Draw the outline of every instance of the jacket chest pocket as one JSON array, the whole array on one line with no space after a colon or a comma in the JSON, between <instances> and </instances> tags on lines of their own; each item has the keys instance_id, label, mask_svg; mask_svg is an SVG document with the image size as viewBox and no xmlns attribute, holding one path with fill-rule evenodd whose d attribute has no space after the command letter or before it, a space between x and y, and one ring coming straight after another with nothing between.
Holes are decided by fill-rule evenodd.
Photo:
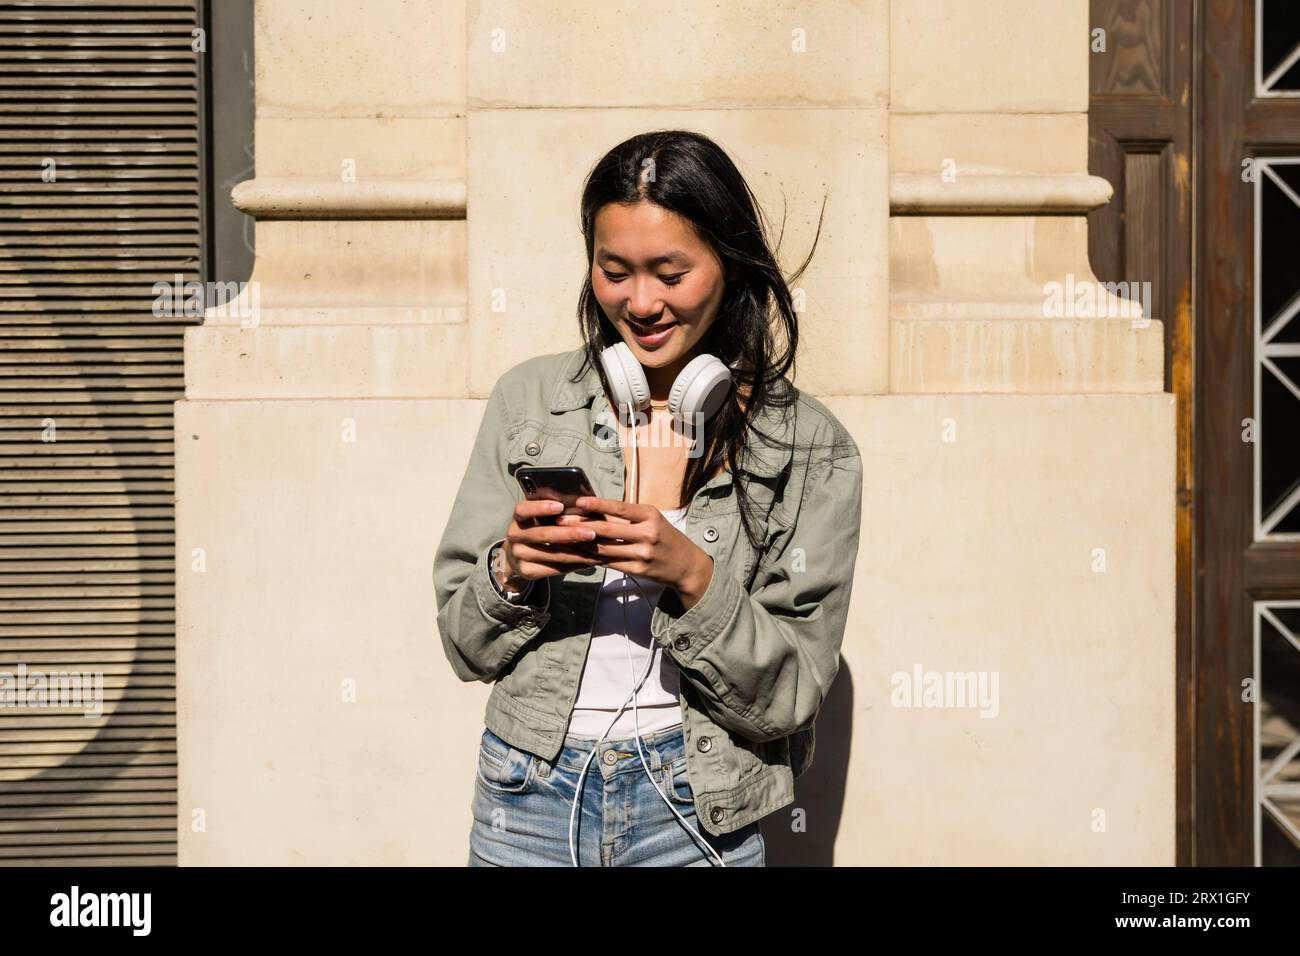
<instances>
[{"instance_id":1,"label":"jacket chest pocket","mask_svg":"<svg viewBox=\"0 0 1300 956\"><path fill-rule=\"evenodd\" d=\"M749 545L737 509L719 511L715 510L703 512L699 523L692 536L719 564L735 572L742 582L747 582L756 562L757 551Z\"/></svg>"},{"instance_id":2,"label":"jacket chest pocket","mask_svg":"<svg viewBox=\"0 0 1300 956\"><path fill-rule=\"evenodd\" d=\"M506 465L508 474L512 477L520 466L546 467L568 466L574 462L581 439L575 435L555 434L548 432L538 425L527 423L519 429L509 442Z\"/></svg>"}]
</instances>

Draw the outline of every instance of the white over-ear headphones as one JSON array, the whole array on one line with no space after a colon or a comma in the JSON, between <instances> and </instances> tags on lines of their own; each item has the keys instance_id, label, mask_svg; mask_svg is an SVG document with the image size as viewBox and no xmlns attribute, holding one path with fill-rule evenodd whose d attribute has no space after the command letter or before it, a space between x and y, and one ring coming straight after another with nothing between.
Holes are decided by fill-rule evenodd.
<instances>
[{"instance_id":1,"label":"white over-ear headphones","mask_svg":"<svg viewBox=\"0 0 1300 956\"><path fill-rule=\"evenodd\" d=\"M706 422L725 402L732 384L731 369L718 358L710 354L702 354L691 360L676 377L669 396L669 410L679 423L688 424ZM600 356L621 420L632 428L631 501L637 502L638 466L635 412L650 406L649 386L642 367L626 344L622 341L601 351ZM637 680L631 654L632 638L628 633L626 593L622 602L630 676L636 683L603 734L593 745L577 781L575 797L571 811L569 845L572 864L578 866L574 832L574 824L587 770L599 747L630 702L634 713L634 734L643 767L652 784L672 813L681 821L688 831L722 866L726 865L719 854L685 819L659 787L642 751L636 696L653 668L659 648L653 641L645 670ZM635 576L626 575L634 583L644 602L645 594Z\"/></svg>"},{"instance_id":2,"label":"white over-ear headphones","mask_svg":"<svg viewBox=\"0 0 1300 956\"><path fill-rule=\"evenodd\" d=\"M692 359L676 377L669 393L668 408L677 421L684 424L707 421L725 402L732 384L732 376L730 368L713 354L702 354ZM650 404L650 391L643 368L626 343L621 341L601 351L600 357L613 398L624 425L632 424L633 413L626 410L644 410Z\"/></svg>"}]
</instances>

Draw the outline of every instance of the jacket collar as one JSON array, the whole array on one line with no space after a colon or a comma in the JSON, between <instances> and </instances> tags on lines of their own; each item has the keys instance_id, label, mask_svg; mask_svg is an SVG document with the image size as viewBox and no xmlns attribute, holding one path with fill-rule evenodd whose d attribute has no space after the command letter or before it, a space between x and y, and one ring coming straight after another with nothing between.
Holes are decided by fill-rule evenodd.
<instances>
[{"instance_id":1,"label":"jacket collar","mask_svg":"<svg viewBox=\"0 0 1300 956\"><path fill-rule=\"evenodd\" d=\"M743 471L769 478L779 475L793 459L794 407L776 408L769 405L760 411L751 425L749 440L738 465ZM562 413L592 404L599 397L603 398L604 392L598 371L590 363L578 381L573 380L585 356L585 348L580 346L568 354L552 393L549 408L552 413ZM755 423L767 437L763 438L754 427Z\"/></svg>"}]
</instances>

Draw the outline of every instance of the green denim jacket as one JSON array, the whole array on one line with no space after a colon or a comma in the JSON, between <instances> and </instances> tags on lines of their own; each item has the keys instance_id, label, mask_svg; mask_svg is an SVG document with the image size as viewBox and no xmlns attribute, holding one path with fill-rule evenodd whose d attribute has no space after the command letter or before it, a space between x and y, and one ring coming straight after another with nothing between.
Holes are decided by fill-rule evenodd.
<instances>
[{"instance_id":1,"label":"green denim jacket","mask_svg":"<svg viewBox=\"0 0 1300 956\"><path fill-rule=\"evenodd\" d=\"M750 517L764 533L757 549L743 531L729 469L714 477L689 502L683 531L715 561L711 580L700 600L686 611L672 588L665 588L651 616L651 636L678 668L688 776L701 826L717 836L744 826L794 801L793 780L811 765L815 743L814 721L838 671L860 534L862 458L850 434L822 403L799 391L794 404L760 413L748 447L737 464L749 498ZM600 497L624 500L624 463L616 417L593 366L577 377L586 352L582 348L530 358L503 374L490 394L473 449L433 563L441 642L455 674L463 681L495 682L484 715L487 728L514 747L553 762L563 745L591 638L591 628L605 569L599 565L539 580L524 604L505 600L493 586L487 555L503 537L514 506L523 496L513 475L518 465L580 465Z\"/></svg>"}]
</instances>

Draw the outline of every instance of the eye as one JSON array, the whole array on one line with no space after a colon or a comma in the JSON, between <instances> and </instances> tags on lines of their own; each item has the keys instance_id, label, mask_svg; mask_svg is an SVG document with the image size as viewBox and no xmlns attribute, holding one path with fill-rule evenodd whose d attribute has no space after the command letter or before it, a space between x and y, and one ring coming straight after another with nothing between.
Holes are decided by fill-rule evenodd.
<instances>
[{"instance_id":1,"label":"eye","mask_svg":"<svg viewBox=\"0 0 1300 956\"><path fill-rule=\"evenodd\" d=\"M610 273L602 268L602 272L606 280L612 282L618 282L626 278L627 275Z\"/></svg>"},{"instance_id":2,"label":"eye","mask_svg":"<svg viewBox=\"0 0 1300 956\"><path fill-rule=\"evenodd\" d=\"M680 282L685 273L680 273L672 276L661 276L660 278L666 285L673 286Z\"/></svg>"}]
</instances>

